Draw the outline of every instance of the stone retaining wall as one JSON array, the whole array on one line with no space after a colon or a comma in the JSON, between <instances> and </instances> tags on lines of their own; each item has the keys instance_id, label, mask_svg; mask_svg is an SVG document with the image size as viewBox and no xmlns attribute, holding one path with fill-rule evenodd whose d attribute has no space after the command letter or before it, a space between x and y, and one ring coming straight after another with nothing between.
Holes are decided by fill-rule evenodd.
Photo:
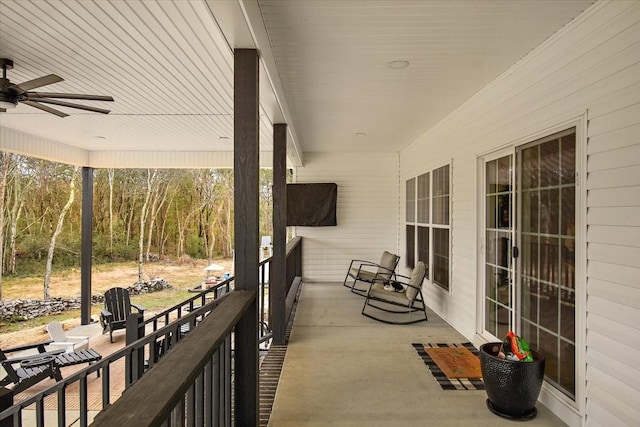
<instances>
[{"instance_id":1,"label":"stone retaining wall","mask_svg":"<svg viewBox=\"0 0 640 427\"><path fill-rule=\"evenodd\" d=\"M72 298L53 298L46 300L10 300L0 301L0 320L4 320L21 321L54 314L58 314L68 310L80 309L81 297L74 297ZM171 287L164 279L155 279L147 282L137 283L127 288L131 295L161 291ZM104 294L91 294L91 302L93 305L102 304L104 300Z\"/></svg>"}]
</instances>

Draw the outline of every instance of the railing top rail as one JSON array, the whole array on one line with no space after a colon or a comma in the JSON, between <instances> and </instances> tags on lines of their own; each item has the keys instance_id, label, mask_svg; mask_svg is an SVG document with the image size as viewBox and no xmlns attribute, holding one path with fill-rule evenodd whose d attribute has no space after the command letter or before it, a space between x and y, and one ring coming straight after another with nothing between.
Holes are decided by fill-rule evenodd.
<instances>
[{"instance_id":1,"label":"railing top rail","mask_svg":"<svg viewBox=\"0 0 640 427\"><path fill-rule=\"evenodd\" d=\"M163 311L162 312L144 320L145 325L149 324L164 317L172 312L177 310L183 307L188 306L205 295L227 286L234 280L233 276L207 289L197 293L192 297L173 306Z\"/></svg>"},{"instance_id":2,"label":"railing top rail","mask_svg":"<svg viewBox=\"0 0 640 427\"><path fill-rule=\"evenodd\" d=\"M256 297L256 291L234 291L227 296L216 309L201 322L200 327L196 328L175 346L173 350L160 360L158 364L125 392L127 398L118 400L112 405L97 415L92 426L136 425L159 426L168 417L171 411L179 401L216 350L226 338Z\"/></svg>"},{"instance_id":3,"label":"railing top rail","mask_svg":"<svg viewBox=\"0 0 640 427\"><path fill-rule=\"evenodd\" d=\"M302 241L302 237L298 236L296 236L287 242L286 249L286 250L287 256L291 250L292 251L295 247L297 247Z\"/></svg>"}]
</instances>

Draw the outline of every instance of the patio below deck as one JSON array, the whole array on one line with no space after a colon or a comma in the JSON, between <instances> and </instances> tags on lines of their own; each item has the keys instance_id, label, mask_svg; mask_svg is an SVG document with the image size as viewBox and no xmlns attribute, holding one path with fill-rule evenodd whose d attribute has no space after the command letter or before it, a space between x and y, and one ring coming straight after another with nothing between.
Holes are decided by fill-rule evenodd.
<instances>
[{"instance_id":1,"label":"patio below deck","mask_svg":"<svg viewBox=\"0 0 640 427\"><path fill-rule=\"evenodd\" d=\"M486 406L486 392L475 390L442 390L411 343L460 343L469 341L430 310L429 322L403 326L383 324L361 315L364 298L352 293L340 283L305 283L302 289L279 383L269 422L269 426L323 426L330 425L353 426L429 425L435 421L439 427L467 425L491 427L513 425L513 421L503 419L491 413ZM538 415L527 426L561 426L566 425L540 403L537 403Z\"/></svg>"}]
</instances>

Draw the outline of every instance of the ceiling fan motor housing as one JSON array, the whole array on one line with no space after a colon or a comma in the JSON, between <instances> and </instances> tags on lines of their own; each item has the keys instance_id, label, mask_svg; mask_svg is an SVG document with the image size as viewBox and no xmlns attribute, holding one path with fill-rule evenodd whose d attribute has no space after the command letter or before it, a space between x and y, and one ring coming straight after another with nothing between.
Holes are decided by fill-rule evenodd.
<instances>
[{"instance_id":1,"label":"ceiling fan motor housing","mask_svg":"<svg viewBox=\"0 0 640 427\"><path fill-rule=\"evenodd\" d=\"M13 93L4 89L8 88L12 83L6 78L6 71L13 68L13 61L9 59L4 58L0 58L0 66L2 69L2 76L0 79L0 104L2 108L15 108L18 102L17 96Z\"/></svg>"}]
</instances>

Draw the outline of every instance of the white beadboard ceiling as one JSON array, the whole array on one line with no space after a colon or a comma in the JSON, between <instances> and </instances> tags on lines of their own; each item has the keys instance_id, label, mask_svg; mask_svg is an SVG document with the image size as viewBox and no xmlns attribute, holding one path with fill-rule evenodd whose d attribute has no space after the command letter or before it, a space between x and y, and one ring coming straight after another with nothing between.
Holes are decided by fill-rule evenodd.
<instances>
[{"instance_id":1,"label":"white beadboard ceiling","mask_svg":"<svg viewBox=\"0 0 640 427\"><path fill-rule=\"evenodd\" d=\"M52 73L66 80L38 89L44 91L112 95L115 103L80 102L111 109L109 116L62 108L71 115L63 119L24 105L0 114L0 126L90 151L113 151L125 157L133 151L233 152L233 47L257 47L261 53L261 152L272 151L271 123L288 122L290 164L299 165L305 151L399 151L585 10L593 0L379 0L375 1L327 0L0 0L0 57L14 60L14 65L7 75L14 84ZM409 67L395 71L387 65L391 60L409 60Z\"/></svg>"}]
</instances>

